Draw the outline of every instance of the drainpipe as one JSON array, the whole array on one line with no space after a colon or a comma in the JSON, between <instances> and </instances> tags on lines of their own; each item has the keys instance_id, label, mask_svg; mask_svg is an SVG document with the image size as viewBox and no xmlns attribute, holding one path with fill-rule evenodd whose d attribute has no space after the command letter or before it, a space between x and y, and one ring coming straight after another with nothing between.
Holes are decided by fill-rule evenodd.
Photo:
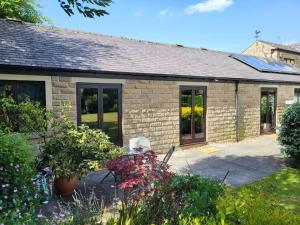
<instances>
[{"instance_id":1,"label":"drainpipe","mask_svg":"<svg viewBox=\"0 0 300 225\"><path fill-rule=\"evenodd\" d=\"M239 100L238 96L239 88L239 81L235 81L235 100L236 116L235 115L236 123L236 142L239 142Z\"/></svg>"}]
</instances>

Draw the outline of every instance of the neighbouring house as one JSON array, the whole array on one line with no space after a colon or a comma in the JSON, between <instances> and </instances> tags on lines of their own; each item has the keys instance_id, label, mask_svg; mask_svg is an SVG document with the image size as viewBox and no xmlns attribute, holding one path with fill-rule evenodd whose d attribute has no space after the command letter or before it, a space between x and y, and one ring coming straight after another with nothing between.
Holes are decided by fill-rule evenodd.
<instances>
[{"instance_id":1,"label":"neighbouring house","mask_svg":"<svg viewBox=\"0 0 300 225\"><path fill-rule=\"evenodd\" d=\"M198 48L189 48L178 45L169 45L109 36L7 20L0 20L0 89L7 85L11 86L13 95L18 102L28 98L40 102L59 116L61 104L70 103L72 107L69 115L78 125L85 124L93 128L105 131L116 144L127 145L130 138L141 136L149 138L154 149L159 152L166 151L171 143L182 148L187 145L211 142L233 142L267 133L274 132L279 123L280 114L287 103L300 96L300 70L275 61L271 63L258 58Z\"/></svg>"},{"instance_id":2,"label":"neighbouring house","mask_svg":"<svg viewBox=\"0 0 300 225\"><path fill-rule=\"evenodd\" d=\"M257 40L257 41L250 45L247 49L242 52L242 54L255 56L265 58L270 58L284 62L293 66L295 66L300 67L300 44L286 45L285 45L274 43L269 42L261 40Z\"/></svg>"}]
</instances>

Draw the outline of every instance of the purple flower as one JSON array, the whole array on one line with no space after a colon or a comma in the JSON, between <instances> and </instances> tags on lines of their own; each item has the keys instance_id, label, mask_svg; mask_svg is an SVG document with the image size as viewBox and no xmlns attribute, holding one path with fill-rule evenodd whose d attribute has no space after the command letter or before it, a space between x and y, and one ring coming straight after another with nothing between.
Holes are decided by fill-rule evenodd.
<instances>
[{"instance_id":1,"label":"purple flower","mask_svg":"<svg viewBox=\"0 0 300 225\"><path fill-rule=\"evenodd\" d=\"M40 213L38 214L37 215L38 218L43 218L45 216L41 213Z\"/></svg>"},{"instance_id":2,"label":"purple flower","mask_svg":"<svg viewBox=\"0 0 300 225\"><path fill-rule=\"evenodd\" d=\"M8 195L7 197L5 194L4 199L8 199Z\"/></svg>"},{"instance_id":3,"label":"purple flower","mask_svg":"<svg viewBox=\"0 0 300 225\"><path fill-rule=\"evenodd\" d=\"M13 192L16 193L17 193L17 188L14 188Z\"/></svg>"}]
</instances>

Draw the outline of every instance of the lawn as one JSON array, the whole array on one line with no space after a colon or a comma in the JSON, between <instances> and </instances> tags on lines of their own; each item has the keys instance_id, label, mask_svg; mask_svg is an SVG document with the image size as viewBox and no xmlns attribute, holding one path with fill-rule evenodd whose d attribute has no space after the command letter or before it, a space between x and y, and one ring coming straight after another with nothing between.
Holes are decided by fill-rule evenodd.
<instances>
[{"instance_id":1,"label":"lawn","mask_svg":"<svg viewBox=\"0 0 300 225\"><path fill-rule=\"evenodd\" d=\"M266 192L270 197L274 197L278 200L280 205L282 205L285 209L290 210L300 215L300 170L289 168L285 168L272 175L250 184L244 186L238 189L239 192L245 189L251 190L254 194L260 191Z\"/></svg>"},{"instance_id":2,"label":"lawn","mask_svg":"<svg viewBox=\"0 0 300 225\"><path fill-rule=\"evenodd\" d=\"M112 122L117 123L118 119L118 113L116 112L106 112L108 113L103 113L103 120L106 122ZM94 122L97 121L97 115L96 113L94 114L82 114L82 121L84 121L86 123Z\"/></svg>"}]
</instances>

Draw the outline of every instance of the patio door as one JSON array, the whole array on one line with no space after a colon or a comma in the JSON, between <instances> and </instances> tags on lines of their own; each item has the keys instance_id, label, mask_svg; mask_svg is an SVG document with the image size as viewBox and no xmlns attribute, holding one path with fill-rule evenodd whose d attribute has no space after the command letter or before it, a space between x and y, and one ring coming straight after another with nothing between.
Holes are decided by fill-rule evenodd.
<instances>
[{"instance_id":1,"label":"patio door","mask_svg":"<svg viewBox=\"0 0 300 225\"><path fill-rule=\"evenodd\" d=\"M260 125L261 129L261 134L272 133L276 132L276 88L262 88L261 91L261 103L260 107L261 113L260 119L261 121Z\"/></svg>"},{"instance_id":2,"label":"patio door","mask_svg":"<svg viewBox=\"0 0 300 225\"><path fill-rule=\"evenodd\" d=\"M77 103L78 125L86 125L93 129L100 129L104 132L109 136L111 141L116 144L122 145L122 139L121 120L122 116L121 111L121 85L111 84L92 84L79 83L77 86Z\"/></svg>"},{"instance_id":3,"label":"patio door","mask_svg":"<svg viewBox=\"0 0 300 225\"><path fill-rule=\"evenodd\" d=\"M199 87L182 86L180 89L180 144L188 144L202 142L206 142L206 132L205 128L206 118L206 87Z\"/></svg>"}]
</instances>

